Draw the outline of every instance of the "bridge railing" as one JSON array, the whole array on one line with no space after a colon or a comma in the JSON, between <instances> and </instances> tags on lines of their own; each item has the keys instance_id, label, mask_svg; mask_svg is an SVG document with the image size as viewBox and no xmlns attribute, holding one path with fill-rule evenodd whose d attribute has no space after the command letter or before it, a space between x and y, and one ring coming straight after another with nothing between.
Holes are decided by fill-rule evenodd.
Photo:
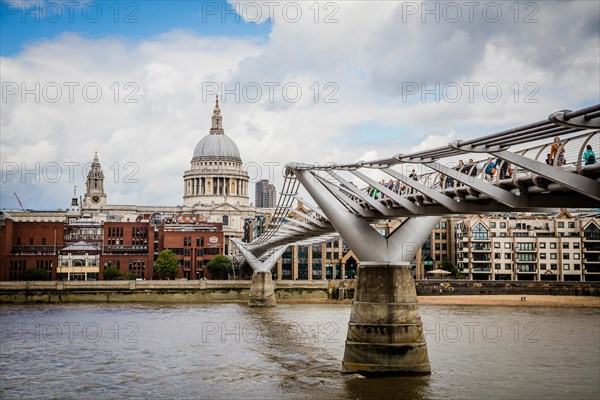
<instances>
[{"instance_id":1,"label":"bridge railing","mask_svg":"<svg viewBox=\"0 0 600 400\"><path fill-rule=\"evenodd\" d=\"M293 222L290 217L294 202L300 199L298 193L300 185L293 172L299 170L308 171L351 212L368 220L399 218L412 215L498 211L506 211L541 207L558 207L544 204L546 200L529 203L527 196L571 190L572 196L554 196L554 204L566 204L564 199L575 198L598 204L598 190L591 182L600 178L600 164L584 165L582 157L587 145L591 146L596 155L600 154L600 104L575 111L561 111L551 114L547 119L519 127L464 141L457 141L437 148L406 154L398 154L384 159L346 164L315 165L295 163L286 165L286 177L275 214L264 233L250 244L250 248L263 249L274 243L292 242L330 234L333 229L326 216L316 206L310 206L310 214L297 213ZM564 171L593 179L576 178L585 187L579 194L577 185L570 184ZM552 154L551 164L562 172L553 172L547 169L542 174L539 169L548 153ZM492 160L496 161L494 174L486 173L486 167ZM470 167L458 167L460 159L464 160L474 159ZM415 181L408 177L408 169L419 170ZM391 188L387 188L390 177L397 180ZM405 209L406 213L394 213L389 210ZM515 165L495 154L514 160ZM372 188L379 188L376 200ZM357 177L360 183L356 185L351 179ZM387 180L383 185L379 183L382 177ZM400 171L393 166L403 167L405 172ZM462 200L474 202L466 206ZM455 174L457 168L465 175ZM558 183L550 181L553 176ZM424 212L424 206L430 207Z\"/></svg>"}]
</instances>

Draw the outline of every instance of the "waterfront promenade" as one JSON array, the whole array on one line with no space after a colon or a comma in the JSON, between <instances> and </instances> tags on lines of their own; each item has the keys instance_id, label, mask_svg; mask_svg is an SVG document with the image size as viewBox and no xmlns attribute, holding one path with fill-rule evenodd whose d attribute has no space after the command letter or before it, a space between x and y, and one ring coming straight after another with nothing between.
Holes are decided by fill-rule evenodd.
<instances>
[{"instance_id":1,"label":"waterfront promenade","mask_svg":"<svg viewBox=\"0 0 600 400\"><path fill-rule=\"evenodd\" d=\"M249 294L250 281L237 280L233 281L205 280L172 280L170 281L98 281L0 282L0 303L66 303L89 302L152 302L195 303L233 302L247 302ZM416 285L420 304L454 304L528 306L569 306L600 307L600 282L547 282L525 281L480 281L458 280L417 280ZM277 281L275 285L275 293L278 303L299 303L352 301L354 293L355 280L323 280L321 281ZM526 301L521 301L521 295L526 295Z\"/></svg>"}]
</instances>

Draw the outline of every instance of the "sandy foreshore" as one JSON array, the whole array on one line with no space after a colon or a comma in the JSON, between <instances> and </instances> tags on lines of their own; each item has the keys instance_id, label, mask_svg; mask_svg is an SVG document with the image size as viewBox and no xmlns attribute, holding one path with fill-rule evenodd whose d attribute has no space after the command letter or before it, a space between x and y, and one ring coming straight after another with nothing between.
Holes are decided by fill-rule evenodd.
<instances>
[{"instance_id":1,"label":"sandy foreshore","mask_svg":"<svg viewBox=\"0 0 600 400\"><path fill-rule=\"evenodd\" d=\"M560 307L577 307L600 308L600 297L594 296L563 296L541 295L527 295L525 301L521 301L521 295L455 295L433 296L419 296L418 300L420 304L468 305L516 306L537 306Z\"/></svg>"},{"instance_id":2,"label":"sandy foreshore","mask_svg":"<svg viewBox=\"0 0 600 400\"><path fill-rule=\"evenodd\" d=\"M441 295L439 296L418 296L419 304L450 305L473 305L496 306L525 306L570 307L600 308L600 297L594 296L563 296L541 295L527 295L525 301L521 301L521 295ZM278 299L277 302L282 304L289 303L316 303L349 304L353 301L349 299L344 300L324 299Z\"/></svg>"}]
</instances>

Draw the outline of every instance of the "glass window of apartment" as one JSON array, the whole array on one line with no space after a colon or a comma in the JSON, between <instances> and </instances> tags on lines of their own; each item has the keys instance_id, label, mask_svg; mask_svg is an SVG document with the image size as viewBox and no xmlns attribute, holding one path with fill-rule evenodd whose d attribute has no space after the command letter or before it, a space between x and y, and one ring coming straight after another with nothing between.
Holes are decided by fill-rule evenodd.
<instances>
[{"instance_id":1,"label":"glass window of apartment","mask_svg":"<svg viewBox=\"0 0 600 400\"><path fill-rule=\"evenodd\" d=\"M573 259L580 259L580 254L578 253L574 253L573 255Z\"/></svg>"},{"instance_id":2,"label":"glass window of apartment","mask_svg":"<svg viewBox=\"0 0 600 400\"><path fill-rule=\"evenodd\" d=\"M446 233L442 233L442 240L446 240L447 238L447 234Z\"/></svg>"},{"instance_id":3,"label":"glass window of apartment","mask_svg":"<svg viewBox=\"0 0 600 400\"><path fill-rule=\"evenodd\" d=\"M494 259L499 259L501 258L501 254L499 253L494 253Z\"/></svg>"},{"instance_id":4,"label":"glass window of apartment","mask_svg":"<svg viewBox=\"0 0 600 400\"><path fill-rule=\"evenodd\" d=\"M543 263L541 264L540 265L540 270L546 270L547 268L547 264Z\"/></svg>"},{"instance_id":5,"label":"glass window of apartment","mask_svg":"<svg viewBox=\"0 0 600 400\"><path fill-rule=\"evenodd\" d=\"M557 270L557 264L551 264L551 269L553 270Z\"/></svg>"},{"instance_id":6,"label":"glass window of apartment","mask_svg":"<svg viewBox=\"0 0 600 400\"><path fill-rule=\"evenodd\" d=\"M495 222L491 222L490 224L491 228L496 228L496 223Z\"/></svg>"},{"instance_id":7,"label":"glass window of apartment","mask_svg":"<svg viewBox=\"0 0 600 400\"><path fill-rule=\"evenodd\" d=\"M568 222L568 228L575 228L575 223L573 222Z\"/></svg>"},{"instance_id":8,"label":"glass window of apartment","mask_svg":"<svg viewBox=\"0 0 600 400\"><path fill-rule=\"evenodd\" d=\"M442 222L441 225L442 229L446 229L446 222Z\"/></svg>"},{"instance_id":9,"label":"glass window of apartment","mask_svg":"<svg viewBox=\"0 0 600 400\"><path fill-rule=\"evenodd\" d=\"M500 248L500 243L499 242L495 242L494 244L494 248Z\"/></svg>"},{"instance_id":10,"label":"glass window of apartment","mask_svg":"<svg viewBox=\"0 0 600 400\"><path fill-rule=\"evenodd\" d=\"M580 270L580 264L574 264L574 270Z\"/></svg>"},{"instance_id":11,"label":"glass window of apartment","mask_svg":"<svg viewBox=\"0 0 600 400\"><path fill-rule=\"evenodd\" d=\"M506 223L504 222L500 222L500 228L506 228Z\"/></svg>"},{"instance_id":12,"label":"glass window of apartment","mask_svg":"<svg viewBox=\"0 0 600 400\"><path fill-rule=\"evenodd\" d=\"M483 224L479 223L473 228L472 235L473 240L488 240L489 236L488 234L488 230L485 228Z\"/></svg>"},{"instance_id":13,"label":"glass window of apartment","mask_svg":"<svg viewBox=\"0 0 600 400\"><path fill-rule=\"evenodd\" d=\"M555 242L551 242L550 245L550 249L556 249L557 247Z\"/></svg>"},{"instance_id":14,"label":"glass window of apartment","mask_svg":"<svg viewBox=\"0 0 600 400\"><path fill-rule=\"evenodd\" d=\"M563 249L568 249L569 247L569 242L563 242Z\"/></svg>"},{"instance_id":15,"label":"glass window of apartment","mask_svg":"<svg viewBox=\"0 0 600 400\"><path fill-rule=\"evenodd\" d=\"M563 264L563 270L568 270L570 269L570 265L568 264Z\"/></svg>"},{"instance_id":16,"label":"glass window of apartment","mask_svg":"<svg viewBox=\"0 0 600 400\"><path fill-rule=\"evenodd\" d=\"M442 243L442 250L447 250L447 244L446 243Z\"/></svg>"},{"instance_id":17,"label":"glass window of apartment","mask_svg":"<svg viewBox=\"0 0 600 400\"><path fill-rule=\"evenodd\" d=\"M440 240L440 233L435 233L434 235L434 239L436 240Z\"/></svg>"},{"instance_id":18,"label":"glass window of apartment","mask_svg":"<svg viewBox=\"0 0 600 400\"><path fill-rule=\"evenodd\" d=\"M558 222L558 228L564 228L564 222Z\"/></svg>"},{"instance_id":19,"label":"glass window of apartment","mask_svg":"<svg viewBox=\"0 0 600 400\"><path fill-rule=\"evenodd\" d=\"M540 253L540 259L546 259L546 253Z\"/></svg>"},{"instance_id":20,"label":"glass window of apartment","mask_svg":"<svg viewBox=\"0 0 600 400\"><path fill-rule=\"evenodd\" d=\"M511 254L509 253L505 253L504 256L505 259L511 259Z\"/></svg>"},{"instance_id":21,"label":"glass window of apartment","mask_svg":"<svg viewBox=\"0 0 600 400\"><path fill-rule=\"evenodd\" d=\"M506 233L505 232L501 232L500 235L500 237L507 237Z\"/></svg>"},{"instance_id":22,"label":"glass window of apartment","mask_svg":"<svg viewBox=\"0 0 600 400\"><path fill-rule=\"evenodd\" d=\"M511 264L505 264L504 268L506 269L504 270L511 270Z\"/></svg>"},{"instance_id":23,"label":"glass window of apartment","mask_svg":"<svg viewBox=\"0 0 600 400\"><path fill-rule=\"evenodd\" d=\"M539 248L541 249L545 249L546 247L546 243L544 242L540 242L539 244Z\"/></svg>"},{"instance_id":24,"label":"glass window of apartment","mask_svg":"<svg viewBox=\"0 0 600 400\"><path fill-rule=\"evenodd\" d=\"M439 229L440 227L439 221L437 224L436 222L435 229Z\"/></svg>"},{"instance_id":25,"label":"glass window of apartment","mask_svg":"<svg viewBox=\"0 0 600 400\"><path fill-rule=\"evenodd\" d=\"M499 263L495 263L495 269L497 270L501 269L501 264Z\"/></svg>"},{"instance_id":26,"label":"glass window of apartment","mask_svg":"<svg viewBox=\"0 0 600 400\"><path fill-rule=\"evenodd\" d=\"M510 249L511 247L511 243L507 242L504 243L504 248L506 249Z\"/></svg>"},{"instance_id":27,"label":"glass window of apartment","mask_svg":"<svg viewBox=\"0 0 600 400\"><path fill-rule=\"evenodd\" d=\"M557 254L553 253L550 253L550 259L557 259Z\"/></svg>"},{"instance_id":28,"label":"glass window of apartment","mask_svg":"<svg viewBox=\"0 0 600 400\"><path fill-rule=\"evenodd\" d=\"M573 248L575 249L579 249L580 247L580 243L578 242L574 242L573 244Z\"/></svg>"},{"instance_id":29,"label":"glass window of apartment","mask_svg":"<svg viewBox=\"0 0 600 400\"><path fill-rule=\"evenodd\" d=\"M570 257L569 253L564 253L563 256L563 260L569 260L570 258Z\"/></svg>"}]
</instances>

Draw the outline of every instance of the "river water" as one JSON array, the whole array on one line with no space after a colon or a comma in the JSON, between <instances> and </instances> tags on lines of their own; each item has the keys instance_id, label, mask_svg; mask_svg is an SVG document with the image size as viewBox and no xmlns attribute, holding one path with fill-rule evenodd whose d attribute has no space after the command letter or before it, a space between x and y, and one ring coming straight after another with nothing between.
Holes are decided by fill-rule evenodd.
<instances>
[{"instance_id":1,"label":"river water","mask_svg":"<svg viewBox=\"0 0 600 400\"><path fill-rule=\"evenodd\" d=\"M170 305L105 304L7 305L0 306L0 398L19 398L59 399L157 398L330 399L600 399L600 309L421 305L433 373L427 376L367 379L356 375L341 375L340 369L351 305L319 304L281 304L272 309L258 309L239 304Z\"/></svg>"}]
</instances>

